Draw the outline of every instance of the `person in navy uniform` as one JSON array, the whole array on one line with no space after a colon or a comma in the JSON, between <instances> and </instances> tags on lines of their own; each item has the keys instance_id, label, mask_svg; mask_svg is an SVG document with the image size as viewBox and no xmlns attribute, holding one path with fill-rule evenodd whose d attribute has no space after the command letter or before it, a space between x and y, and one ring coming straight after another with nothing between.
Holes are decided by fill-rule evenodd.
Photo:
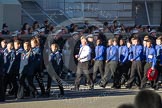
<instances>
[{"instance_id":1,"label":"person in navy uniform","mask_svg":"<svg viewBox=\"0 0 162 108\"><path fill-rule=\"evenodd\" d=\"M118 38L115 37L113 40L113 45L117 48L119 48L119 43L118 45L119 41Z\"/></svg>"},{"instance_id":2,"label":"person in navy uniform","mask_svg":"<svg viewBox=\"0 0 162 108\"><path fill-rule=\"evenodd\" d=\"M143 51L142 53L143 50L142 47L139 43L139 39L136 37L134 38L133 39L133 44L130 51L132 51L129 53L132 53L132 57L130 61L132 62L131 71L129 80L127 82L126 88L131 88L134 81L136 77L136 72L137 72L139 80L139 85L141 82L143 74L142 69L142 62L141 64L142 55Z\"/></svg>"},{"instance_id":3,"label":"person in navy uniform","mask_svg":"<svg viewBox=\"0 0 162 108\"><path fill-rule=\"evenodd\" d=\"M1 43L1 52L2 50L4 54L4 50L6 49L7 44L6 40L2 40Z\"/></svg>"},{"instance_id":4,"label":"person in navy uniform","mask_svg":"<svg viewBox=\"0 0 162 108\"><path fill-rule=\"evenodd\" d=\"M3 50L0 50L0 102L6 101L5 100L5 73L3 68L4 66L4 59Z\"/></svg>"},{"instance_id":5,"label":"person in navy uniform","mask_svg":"<svg viewBox=\"0 0 162 108\"><path fill-rule=\"evenodd\" d=\"M4 52L4 70L6 75L5 76L5 85L7 90L7 87L8 83L11 87L9 91L9 94L14 94L16 98L17 93L18 85L16 80L15 79L16 76L15 76L13 68L13 64L15 60L15 52L13 48L13 44L14 43L11 42L7 43L7 47L5 51Z\"/></svg>"},{"instance_id":6,"label":"person in navy uniform","mask_svg":"<svg viewBox=\"0 0 162 108\"><path fill-rule=\"evenodd\" d=\"M48 72L49 73L48 76L47 88L46 92L49 97L50 93L52 78L54 77L58 84L58 86L60 90L60 96L63 96L64 95L64 91L63 86L61 82L60 76L61 76L63 64L62 54L59 52L59 48L58 44L54 43L52 44L51 45L51 52L49 56L49 62L52 66ZM55 71L53 72L56 72L52 75L51 71L52 72Z\"/></svg>"},{"instance_id":7,"label":"person in navy uniform","mask_svg":"<svg viewBox=\"0 0 162 108\"><path fill-rule=\"evenodd\" d=\"M125 40L124 39L120 39L119 45L120 44L118 51L119 49L119 63L117 72L118 72L119 87L122 85L127 78L129 66L128 68L129 64L128 66L128 48L125 44Z\"/></svg>"},{"instance_id":8,"label":"person in navy uniform","mask_svg":"<svg viewBox=\"0 0 162 108\"><path fill-rule=\"evenodd\" d=\"M119 86L117 85L116 84L116 77L115 75L117 70L118 62L118 51L117 47L113 45L114 40L113 39L109 39L108 42L109 47L107 47L106 52L106 57L105 72L103 78L102 78L100 83L98 84L102 87L105 88L108 82L111 78L113 76L114 78L113 87Z\"/></svg>"},{"instance_id":9,"label":"person in navy uniform","mask_svg":"<svg viewBox=\"0 0 162 108\"><path fill-rule=\"evenodd\" d=\"M45 89L42 76L41 74L43 74L40 72L43 72L42 67L43 66L42 63L42 58L41 51L39 47L39 39L35 37L36 38L31 39L31 44L32 52L34 59L33 57L34 61L33 64L32 62L34 69L33 67L34 71L34 74L36 78L37 82L38 81L41 91L41 95L44 96L45 94Z\"/></svg>"},{"instance_id":10,"label":"person in navy uniform","mask_svg":"<svg viewBox=\"0 0 162 108\"><path fill-rule=\"evenodd\" d=\"M74 90L78 91L80 86L80 82L82 74L83 72L85 76L86 76L89 87L89 89L93 89L93 84L92 80L90 76L89 67L89 63L91 59L91 48L89 47L85 36L83 36L79 39L81 39L81 46L79 52L79 54L75 55L75 57L78 61L77 70L76 74L75 85Z\"/></svg>"},{"instance_id":11,"label":"person in navy uniform","mask_svg":"<svg viewBox=\"0 0 162 108\"><path fill-rule=\"evenodd\" d=\"M23 50L21 47L20 42L19 40L15 40L14 43L14 49L15 55L15 59L13 63L13 65L11 69L13 73L12 72L13 77L12 78L14 79L11 79L15 81L13 82L17 82L19 74L20 61L21 55L21 54ZM11 95L14 91L12 90L16 90L17 92L18 88L18 86L13 86L10 92L11 92ZM17 88L13 88L16 87L17 87Z\"/></svg>"},{"instance_id":12,"label":"person in navy uniform","mask_svg":"<svg viewBox=\"0 0 162 108\"><path fill-rule=\"evenodd\" d=\"M145 53L146 57L146 63L144 67L144 75L141 82L141 89L144 88L145 88L146 83L148 79L147 78L147 72L151 67L154 71L156 63L156 52L152 45L152 42L149 38L147 41L146 54ZM152 86L154 86L153 84Z\"/></svg>"},{"instance_id":13,"label":"person in navy uniform","mask_svg":"<svg viewBox=\"0 0 162 108\"><path fill-rule=\"evenodd\" d=\"M99 69L99 71L102 79L104 75L104 63L103 63L105 59L106 48L102 45L102 43L101 39L97 39L96 43L95 52L95 58L92 60L94 60L93 75L93 84L94 82L95 84L96 76Z\"/></svg>"},{"instance_id":14,"label":"person in navy uniform","mask_svg":"<svg viewBox=\"0 0 162 108\"><path fill-rule=\"evenodd\" d=\"M23 47L22 49L21 44L19 40L15 40L14 43L15 56L15 60L13 64L14 72L15 70L15 75L18 76L19 75L19 71L20 65L21 55L23 51Z\"/></svg>"},{"instance_id":15,"label":"person in navy uniform","mask_svg":"<svg viewBox=\"0 0 162 108\"><path fill-rule=\"evenodd\" d=\"M127 68L128 68L127 71L128 69L127 75L123 77L123 75L121 81L121 85L124 85L128 80L131 72L129 71L131 71L131 67L132 63L130 60L132 59L133 55L133 53L131 51L131 46L133 46L132 41L131 43L128 39L127 42L128 53L128 57Z\"/></svg>"},{"instance_id":16,"label":"person in navy uniform","mask_svg":"<svg viewBox=\"0 0 162 108\"><path fill-rule=\"evenodd\" d=\"M28 42L24 42L23 47L24 47L24 51L22 52L21 57L19 72L19 85L20 83L17 95L17 98L20 99L24 98L24 89L26 85L25 80L26 79L28 83L29 89L30 87L30 92L32 93L33 97L36 97L37 96L37 92L36 88L33 83L34 74L33 67L34 58L31 50L30 43Z\"/></svg>"},{"instance_id":17,"label":"person in navy uniform","mask_svg":"<svg viewBox=\"0 0 162 108\"><path fill-rule=\"evenodd\" d=\"M6 89L5 84L5 77L4 64L4 50L5 50L7 45L6 40L2 40L1 42L0 55L0 86L1 84L0 89L0 102L6 101L5 100L5 87Z\"/></svg>"},{"instance_id":18,"label":"person in navy uniform","mask_svg":"<svg viewBox=\"0 0 162 108\"><path fill-rule=\"evenodd\" d=\"M157 69L159 73L158 72L158 76L156 84L159 85L158 82L159 81L161 80L160 77L162 73L162 37L161 36L157 38L156 41L156 46L155 47L156 53L157 65ZM158 90L158 87L157 88Z\"/></svg>"}]
</instances>

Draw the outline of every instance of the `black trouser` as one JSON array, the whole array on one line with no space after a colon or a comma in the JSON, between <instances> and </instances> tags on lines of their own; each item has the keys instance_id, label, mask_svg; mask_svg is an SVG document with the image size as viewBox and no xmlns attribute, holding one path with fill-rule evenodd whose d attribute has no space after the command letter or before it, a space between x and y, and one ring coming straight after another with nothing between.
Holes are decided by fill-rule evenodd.
<instances>
[{"instance_id":1,"label":"black trouser","mask_svg":"<svg viewBox=\"0 0 162 108\"><path fill-rule=\"evenodd\" d=\"M46 91L49 96L50 92L52 80L51 76L48 74L47 88ZM64 95L64 91L63 86L61 80L56 79L56 81L58 84L58 86L60 90L60 94L63 95Z\"/></svg>"},{"instance_id":2,"label":"black trouser","mask_svg":"<svg viewBox=\"0 0 162 108\"><path fill-rule=\"evenodd\" d=\"M157 64L158 76L156 81L156 85L158 85L158 81L160 81L161 80L162 82L162 79L159 78L161 78L162 70L162 66L160 66L160 62L158 60Z\"/></svg>"},{"instance_id":3,"label":"black trouser","mask_svg":"<svg viewBox=\"0 0 162 108\"><path fill-rule=\"evenodd\" d=\"M103 78L104 74L104 68L103 61L102 60L98 60L96 61L95 61L93 69L93 82L95 82L97 73L99 69L99 71L101 76L101 80Z\"/></svg>"},{"instance_id":4,"label":"black trouser","mask_svg":"<svg viewBox=\"0 0 162 108\"><path fill-rule=\"evenodd\" d=\"M45 89L42 76L40 70L39 70L35 72L35 77L38 83L41 90L42 95L46 94L45 93Z\"/></svg>"},{"instance_id":5,"label":"black trouser","mask_svg":"<svg viewBox=\"0 0 162 108\"><path fill-rule=\"evenodd\" d=\"M7 74L6 73L5 80L5 92L7 88L8 83L10 86L11 84L11 87L9 91L13 93L10 93L16 96L17 96L18 86L16 76L16 74L12 72L11 72Z\"/></svg>"},{"instance_id":6,"label":"black trouser","mask_svg":"<svg viewBox=\"0 0 162 108\"><path fill-rule=\"evenodd\" d=\"M127 64L128 68L128 76L127 81L130 77L131 71L132 62L130 61L129 60Z\"/></svg>"},{"instance_id":7,"label":"black trouser","mask_svg":"<svg viewBox=\"0 0 162 108\"><path fill-rule=\"evenodd\" d=\"M142 76L143 72L142 71L142 65L141 61L133 61L132 64L131 68L131 72L130 77L127 83L129 86L133 86L132 85L136 77L136 72L137 72L139 79L139 85L141 82L143 74Z\"/></svg>"},{"instance_id":8,"label":"black trouser","mask_svg":"<svg viewBox=\"0 0 162 108\"><path fill-rule=\"evenodd\" d=\"M116 74L120 77L117 78L119 82L119 84L123 85L128 79L128 74L130 63L128 62L124 63L119 63L117 71L118 74Z\"/></svg>"},{"instance_id":9,"label":"black trouser","mask_svg":"<svg viewBox=\"0 0 162 108\"><path fill-rule=\"evenodd\" d=\"M111 62L107 62L105 65L105 72L103 78L101 80L101 85L106 86L107 82L111 79L112 75L114 78L114 83L116 83L117 78L116 80L117 77L115 75L117 71L117 67L118 63L117 61L109 61Z\"/></svg>"},{"instance_id":10,"label":"black trouser","mask_svg":"<svg viewBox=\"0 0 162 108\"><path fill-rule=\"evenodd\" d=\"M88 84L91 86L93 86L93 84L92 80L90 76L89 69L89 62L88 61L86 62L82 62L84 63L78 62L76 76L75 83L75 87L78 88L79 88L81 77L83 72L85 76L86 76Z\"/></svg>"},{"instance_id":11,"label":"black trouser","mask_svg":"<svg viewBox=\"0 0 162 108\"><path fill-rule=\"evenodd\" d=\"M5 99L5 83L4 79L5 79L4 75L0 75L0 101L4 101Z\"/></svg>"},{"instance_id":12,"label":"black trouser","mask_svg":"<svg viewBox=\"0 0 162 108\"><path fill-rule=\"evenodd\" d=\"M147 77L147 71L151 68L152 64L153 63L146 63L144 67L144 75L141 82L141 87L142 89L148 80Z\"/></svg>"},{"instance_id":13,"label":"black trouser","mask_svg":"<svg viewBox=\"0 0 162 108\"><path fill-rule=\"evenodd\" d=\"M35 98L35 95L37 95L37 91L35 85L33 83L33 75L21 74L19 77L19 82L20 84L17 95L17 98L21 98L20 99L24 97L24 89L26 85L25 83L25 79L27 79L29 88Z\"/></svg>"}]
</instances>

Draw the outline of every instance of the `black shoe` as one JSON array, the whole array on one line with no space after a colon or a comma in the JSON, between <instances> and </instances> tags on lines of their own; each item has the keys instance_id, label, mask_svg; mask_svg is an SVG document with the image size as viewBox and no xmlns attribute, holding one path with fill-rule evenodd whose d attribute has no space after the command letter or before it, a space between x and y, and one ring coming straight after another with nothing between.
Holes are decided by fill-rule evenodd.
<instances>
[{"instance_id":1,"label":"black shoe","mask_svg":"<svg viewBox=\"0 0 162 108\"><path fill-rule=\"evenodd\" d=\"M64 96L64 90L61 90L59 95Z\"/></svg>"},{"instance_id":2,"label":"black shoe","mask_svg":"<svg viewBox=\"0 0 162 108\"><path fill-rule=\"evenodd\" d=\"M0 102L5 102L5 99L0 99Z\"/></svg>"},{"instance_id":3,"label":"black shoe","mask_svg":"<svg viewBox=\"0 0 162 108\"><path fill-rule=\"evenodd\" d=\"M29 97L30 96L30 92L25 92L24 95L25 97Z\"/></svg>"},{"instance_id":4,"label":"black shoe","mask_svg":"<svg viewBox=\"0 0 162 108\"><path fill-rule=\"evenodd\" d=\"M117 85L113 88L117 89L121 89L121 86L119 85Z\"/></svg>"},{"instance_id":5,"label":"black shoe","mask_svg":"<svg viewBox=\"0 0 162 108\"><path fill-rule=\"evenodd\" d=\"M122 84L120 85L124 85L126 81L125 82L125 78L122 78L120 83Z\"/></svg>"},{"instance_id":6,"label":"black shoe","mask_svg":"<svg viewBox=\"0 0 162 108\"><path fill-rule=\"evenodd\" d=\"M38 98L39 96L38 92L32 92L33 99L34 98Z\"/></svg>"},{"instance_id":7,"label":"black shoe","mask_svg":"<svg viewBox=\"0 0 162 108\"><path fill-rule=\"evenodd\" d=\"M127 89L131 89L133 87L131 85L127 85L125 86Z\"/></svg>"},{"instance_id":8,"label":"black shoe","mask_svg":"<svg viewBox=\"0 0 162 108\"><path fill-rule=\"evenodd\" d=\"M64 93L60 93L59 96L63 97L64 95Z\"/></svg>"},{"instance_id":9,"label":"black shoe","mask_svg":"<svg viewBox=\"0 0 162 108\"><path fill-rule=\"evenodd\" d=\"M46 96L49 97L50 97L50 91L48 89L46 92Z\"/></svg>"},{"instance_id":10,"label":"black shoe","mask_svg":"<svg viewBox=\"0 0 162 108\"><path fill-rule=\"evenodd\" d=\"M159 90L159 86L156 85L154 88L154 90Z\"/></svg>"},{"instance_id":11,"label":"black shoe","mask_svg":"<svg viewBox=\"0 0 162 108\"><path fill-rule=\"evenodd\" d=\"M105 88L107 86L105 85L100 84L99 86L103 88Z\"/></svg>"},{"instance_id":12,"label":"black shoe","mask_svg":"<svg viewBox=\"0 0 162 108\"><path fill-rule=\"evenodd\" d=\"M94 90L94 86L92 84L90 87L89 85L89 90Z\"/></svg>"}]
</instances>

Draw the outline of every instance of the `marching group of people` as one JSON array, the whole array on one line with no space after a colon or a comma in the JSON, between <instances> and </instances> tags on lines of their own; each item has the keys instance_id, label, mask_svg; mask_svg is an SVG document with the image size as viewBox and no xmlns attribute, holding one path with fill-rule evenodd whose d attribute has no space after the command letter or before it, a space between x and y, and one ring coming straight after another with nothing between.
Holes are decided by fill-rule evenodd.
<instances>
[{"instance_id":1,"label":"marching group of people","mask_svg":"<svg viewBox=\"0 0 162 108\"><path fill-rule=\"evenodd\" d=\"M96 42L96 45L94 50L95 52L95 56L91 58L91 54L93 50L89 45L85 37L81 37L81 47L78 54L74 57L78 59L78 61L75 84L75 90L79 90L79 84L81 77L83 71L87 79L87 81L90 87L90 89L93 89L94 85L96 82L96 75L99 70L102 79L97 82L101 87L105 88L107 84L113 76L113 88L121 88L121 85L126 85L126 88L132 88L134 82L136 82L140 89L141 89L145 88L148 80L151 82L150 84L152 88L156 89L156 91L159 87L159 83L158 83L162 67L162 37L160 36L156 39L155 40L150 36L145 36L142 40L143 44L140 44L140 38L136 36L133 36L129 42L129 40L127 41L122 38L121 37L118 42L118 38L108 39L108 46L104 46L102 43L102 39L98 38ZM94 61L93 69L93 73L89 71L89 63L90 61ZM148 71L150 71L149 75Z\"/></svg>"},{"instance_id":2,"label":"marching group of people","mask_svg":"<svg viewBox=\"0 0 162 108\"><path fill-rule=\"evenodd\" d=\"M48 74L48 82L46 91L45 88L43 81L43 59L42 50L39 44L39 38L35 37L32 38L32 39L28 41L24 41L22 44L20 40L17 40L6 42L6 40L2 40L1 42L0 57L1 62L0 63L0 101L4 101L5 99L6 92L10 95L14 95L16 99L21 99L25 97L23 96L31 96L35 98L38 96L44 96L49 95L51 86L51 82L52 80L50 76ZM60 69L62 56L59 52L59 48L57 44L52 42L51 47L51 52L49 55L49 61L52 65L56 73L58 73ZM36 79L39 85L41 92L41 94L39 94L33 81L34 77ZM62 85L59 83L58 85L60 89L60 95L64 95L64 91Z\"/></svg>"},{"instance_id":3,"label":"marching group of people","mask_svg":"<svg viewBox=\"0 0 162 108\"><path fill-rule=\"evenodd\" d=\"M48 72L48 76L47 87L44 86L42 73L45 68L44 63L43 55L44 45L45 44L42 39L42 35L51 33L54 28L50 25L48 21L44 21L44 27L40 28L38 22L34 23L32 28L37 31L37 35L32 37L32 39L22 41L20 37L16 38L12 41L8 41L4 40L1 41L0 58L0 101L4 101L6 93L10 95L14 95L16 99L21 99L27 96L37 97L39 93L33 81L34 77L36 79L39 85L41 92L42 96L50 96L51 83L53 79L57 81L61 96L64 95L64 91L62 83L59 77L63 67L64 67L63 58L64 54L63 53L64 46L67 41L71 45L74 41L73 55L71 52L71 57L73 58L75 63L77 67L72 66L76 68L74 90L78 91L79 89L81 79L83 72L86 77L86 82L91 90L94 89L94 85L97 83L101 87L105 88L110 79L113 78L113 84L112 88L120 89L123 84L130 89L134 83L141 89L145 88L147 86L147 82L149 79L151 87L157 90L159 87L159 83L162 66L162 36L157 37L154 30L150 31L151 35L149 35L141 38L138 34L139 31L142 32L140 27L135 26L132 30L132 36L126 39L121 36L120 33L126 31L123 27L121 28L114 24L114 29L110 29L110 27L108 27L108 23L104 23L103 29L94 26L90 26L86 21L82 31L75 32L78 30L78 25L72 24L68 27L62 28L57 34L53 34L52 42L49 47L50 49L47 60L51 66L47 71L54 71L50 68L52 67L56 73L55 78L50 74L53 72ZM30 34L29 24L24 24L20 33L15 35L17 36L24 34ZM106 38L103 33L105 31L114 33L114 38ZM70 39L63 39L63 35L68 33L72 33ZM101 78L98 82L96 77L99 71ZM9 32L6 28L9 27L5 24L3 28ZM150 28L148 28L144 30L148 32ZM87 37L85 33L89 35ZM148 70L150 72L148 75ZM93 34L91 33L96 32Z\"/></svg>"}]
</instances>

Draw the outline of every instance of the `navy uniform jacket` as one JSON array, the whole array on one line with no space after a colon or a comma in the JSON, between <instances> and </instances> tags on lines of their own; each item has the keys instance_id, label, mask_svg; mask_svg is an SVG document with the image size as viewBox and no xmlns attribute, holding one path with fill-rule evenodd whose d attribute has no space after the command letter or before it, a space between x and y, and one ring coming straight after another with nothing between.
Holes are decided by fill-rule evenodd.
<instances>
[{"instance_id":1,"label":"navy uniform jacket","mask_svg":"<svg viewBox=\"0 0 162 108\"><path fill-rule=\"evenodd\" d=\"M7 48L4 52L4 69L5 73L9 74L12 70L13 72L12 67L13 69L13 63L15 59L15 51L13 50L10 51L12 52L8 52Z\"/></svg>"},{"instance_id":2,"label":"navy uniform jacket","mask_svg":"<svg viewBox=\"0 0 162 108\"><path fill-rule=\"evenodd\" d=\"M21 75L22 74L33 75L33 65L32 64L34 61L33 55L31 51L23 51L21 55L20 65L19 74Z\"/></svg>"},{"instance_id":3,"label":"navy uniform jacket","mask_svg":"<svg viewBox=\"0 0 162 108\"><path fill-rule=\"evenodd\" d=\"M8 49L5 48L1 48L0 50L2 53L6 52L4 51Z\"/></svg>"},{"instance_id":4,"label":"navy uniform jacket","mask_svg":"<svg viewBox=\"0 0 162 108\"><path fill-rule=\"evenodd\" d=\"M0 49L0 75L4 75L5 74L4 71L4 67L3 69L4 65L4 56L3 49Z\"/></svg>"},{"instance_id":5,"label":"navy uniform jacket","mask_svg":"<svg viewBox=\"0 0 162 108\"><path fill-rule=\"evenodd\" d=\"M62 54L58 51L54 52L52 52L49 56L49 62L53 64L52 65L55 71L59 76L61 74L59 73L62 69L63 63Z\"/></svg>"},{"instance_id":6,"label":"navy uniform jacket","mask_svg":"<svg viewBox=\"0 0 162 108\"><path fill-rule=\"evenodd\" d=\"M99 45L95 47L95 58L93 59L98 60L104 60L105 56L105 47L103 45Z\"/></svg>"},{"instance_id":7,"label":"navy uniform jacket","mask_svg":"<svg viewBox=\"0 0 162 108\"><path fill-rule=\"evenodd\" d=\"M162 45L156 45L155 50L156 48L156 53L157 61L161 63L159 64L162 64Z\"/></svg>"},{"instance_id":8,"label":"navy uniform jacket","mask_svg":"<svg viewBox=\"0 0 162 108\"><path fill-rule=\"evenodd\" d=\"M34 47L36 48L32 48L33 59L34 59L33 65L36 70L39 69L40 69L41 65L40 67L42 59L41 51L39 47Z\"/></svg>"},{"instance_id":9,"label":"navy uniform jacket","mask_svg":"<svg viewBox=\"0 0 162 108\"><path fill-rule=\"evenodd\" d=\"M120 63L124 63L128 61L128 50L127 46L120 46L119 49L119 61Z\"/></svg>"},{"instance_id":10,"label":"navy uniform jacket","mask_svg":"<svg viewBox=\"0 0 162 108\"><path fill-rule=\"evenodd\" d=\"M20 47L19 49L15 50L15 60L13 64L13 69L16 71L18 71L20 66L21 56L21 55L23 51L22 47L21 49Z\"/></svg>"},{"instance_id":11,"label":"navy uniform jacket","mask_svg":"<svg viewBox=\"0 0 162 108\"><path fill-rule=\"evenodd\" d=\"M135 61L141 61L142 59L142 57L143 49L141 45L132 45L130 51L130 52L132 55L132 59Z\"/></svg>"},{"instance_id":12,"label":"navy uniform jacket","mask_svg":"<svg viewBox=\"0 0 162 108\"><path fill-rule=\"evenodd\" d=\"M111 61L118 61L118 51L117 47L112 45L113 46L110 46L108 47L106 52L107 52L106 56L106 60Z\"/></svg>"}]
</instances>

